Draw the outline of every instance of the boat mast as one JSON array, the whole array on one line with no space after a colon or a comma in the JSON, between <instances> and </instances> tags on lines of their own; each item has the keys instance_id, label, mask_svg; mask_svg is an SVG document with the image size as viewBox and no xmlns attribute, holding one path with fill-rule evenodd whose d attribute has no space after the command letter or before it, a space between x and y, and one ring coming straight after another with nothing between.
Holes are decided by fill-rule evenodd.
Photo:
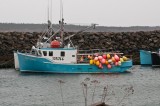
<instances>
[{"instance_id":1,"label":"boat mast","mask_svg":"<svg viewBox=\"0 0 160 106\"><path fill-rule=\"evenodd\" d=\"M52 25L52 0L48 0L48 4L47 8L48 14L48 30L49 36L51 36L53 32Z\"/></svg>"},{"instance_id":2,"label":"boat mast","mask_svg":"<svg viewBox=\"0 0 160 106\"><path fill-rule=\"evenodd\" d=\"M64 32L64 24L63 11L63 4L62 0L60 0L60 23L59 21L60 27L60 33L61 39L62 47L64 47L64 36L63 38Z\"/></svg>"},{"instance_id":3,"label":"boat mast","mask_svg":"<svg viewBox=\"0 0 160 106\"><path fill-rule=\"evenodd\" d=\"M49 0L48 0L47 9L48 21L48 30L50 28L49 23Z\"/></svg>"}]
</instances>

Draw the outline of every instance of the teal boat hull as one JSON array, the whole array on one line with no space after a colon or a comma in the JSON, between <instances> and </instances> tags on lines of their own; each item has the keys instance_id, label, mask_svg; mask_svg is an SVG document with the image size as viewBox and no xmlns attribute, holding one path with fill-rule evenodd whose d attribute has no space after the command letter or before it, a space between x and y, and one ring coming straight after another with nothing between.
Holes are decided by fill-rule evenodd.
<instances>
[{"instance_id":1,"label":"teal boat hull","mask_svg":"<svg viewBox=\"0 0 160 106\"><path fill-rule=\"evenodd\" d=\"M19 53L17 52L18 59L19 63L19 70L22 72L42 72L59 73L114 73L125 72L132 67L132 60L126 61L121 64L121 66L112 66L111 70L110 68L109 70L106 65L103 65L103 68L101 69L96 66L97 65L83 64L60 64L54 63L50 60L41 57L28 55L23 53Z\"/></svg>"},{"instance_id":2,"label":"teal boat hull","mask_svg":"<svg viewBox=\"0 0 160 106\"><path fill-rule=\"evenodd\" d=\"M140 64L143 65L152 65L152 55L151 51L140 50Z\"/></svg>"}]
</instances>

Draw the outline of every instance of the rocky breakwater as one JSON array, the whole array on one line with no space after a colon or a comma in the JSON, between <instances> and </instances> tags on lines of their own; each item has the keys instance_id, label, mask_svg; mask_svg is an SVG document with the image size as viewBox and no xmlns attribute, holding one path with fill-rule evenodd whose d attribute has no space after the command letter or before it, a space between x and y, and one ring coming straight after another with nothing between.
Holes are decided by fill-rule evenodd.
<instances>
[{"instance_id":1,"label":"rocky breakwater","mask_svg":"<svg viewBox=\"0 0 160 106\"><path fill-rule=\"evenodd\" d=\"M126 55L132 55L133 57L134 64L139 64L139 51L140 49L156 51L160 46L160 31L151 31L145 32L141 31L139 32L120 32L116 33L112 32L84 32L73 37L71 39L74 45L76 45L80 48L78 49L87 49L85 50L92 49L108 49L108 51L118 51L122 52ZM35 45L37 41L37 39L41 33L33 32L34 33L26 32L1 32L0 35L0 67L13 67L13 51L20 50L18 51L23 51L30 50L33 44L34 45ZM63 36L67 36L71 34L75 34L72 32L68 32ZM8 65L4 64L2 64L6 62L7 64Z\"/></svg>"},{"instance_id":2,"label":"rocky breakwater","mask_svg":"<svg viewBox=\"0 0 160 106\"><path fill-rule=\"evenodd\" d=\"M157 51L160 46L160 31L151 31L145 32L141 31L139 32L121 32L117 33L111 32L105 32L87 33L88 32L80 34L82 35L76 36L72 38L73 44L77 45L80 49L107 49L110 51L118 51L122 52L126 55L132 55L134 65L135 64L140 64L139 50L143 49L144 50Z\"/></svg>"},{"instance_id":3,"label":"rocky breakwater","mask_svg":"<svg viewBox=\"0 0 160 106\"><path fill-rule=\"evenodd\" d=\"M30 50L32 46L36 44L38 36L41 34L39 33L33 32L35 33L25 32L26 33L22 32L0 32L0 68L10 67L14 67L13 52L19 50L19 51L23 51Z\"/></svg>"}]
</instances>

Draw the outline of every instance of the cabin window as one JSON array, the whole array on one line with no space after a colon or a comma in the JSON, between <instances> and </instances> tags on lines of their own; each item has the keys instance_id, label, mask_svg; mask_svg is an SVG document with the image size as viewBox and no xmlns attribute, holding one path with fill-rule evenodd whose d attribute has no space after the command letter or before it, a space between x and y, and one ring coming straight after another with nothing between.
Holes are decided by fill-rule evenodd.
<instances>
[{"instance_id":1,"label":"cabin window","mask_svg":"<svg viewBox=\"0 0 160 106\"><path fill-rule=\"evenodd\" d=\"M53 51L49 51L49 56L53 56Z\"/></svg>"},{"instance_id":2,"label":"cabin window","mask_svg":"<svg viewBox=\"0 0 160 106\"><path fill-rule=\"evenodd\" d=\"M62 58L63 57L65 56L65 52L63 50L61 53Z\"/></svg>"},{"instance_id":3,"label":"cabin window","mask_svg":"<svg viewBox=\"0 0 160 106\"><path fill-rule=\"evenodd\" d=\"M46 56L47 56L47 51L43 51L43 55Z\"/></svg>"},{"instance_id":4,"label":"cabin window","mask_svg":"<svg viewBox=\"0 0 160 106\"><path fill-rule=\"evenodd\" d=\"M31 54L35 55L36 54L34 50L33 51L32 49Z\"/></svg>"},{"instance_id":5,"label":"cabin window","mask_svg":"<svg viewBox=\"0 0 160 106\"><path fill-rule=\"evenodd\" d=\"M72 57L75 57L75 55L72 55Z\"/></svg>"}]
</instances>

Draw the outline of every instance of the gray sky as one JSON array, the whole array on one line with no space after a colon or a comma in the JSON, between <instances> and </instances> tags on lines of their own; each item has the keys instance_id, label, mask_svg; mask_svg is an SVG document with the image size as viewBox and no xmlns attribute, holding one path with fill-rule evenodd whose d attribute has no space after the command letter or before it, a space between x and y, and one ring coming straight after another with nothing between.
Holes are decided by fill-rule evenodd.
<instances>
[{"instance_id":1,"label":"gray sky","mask_svg":"<svg viewBox=\"0 0 160 106\"><path fill-rule=\"evenodd\" d=\"M160 26L160 0L63 0L64 16L65 22L68 23L86 24L95 23L105 26ZM47 8L48 0L0 0L0 22L4 22L23 23L46 23L47 21ZM52 0L53 7L52 10L52 17L53 23L58 23L58 21L60 17L60 5L59 0Z\"/></svg>"}]
</instances>

